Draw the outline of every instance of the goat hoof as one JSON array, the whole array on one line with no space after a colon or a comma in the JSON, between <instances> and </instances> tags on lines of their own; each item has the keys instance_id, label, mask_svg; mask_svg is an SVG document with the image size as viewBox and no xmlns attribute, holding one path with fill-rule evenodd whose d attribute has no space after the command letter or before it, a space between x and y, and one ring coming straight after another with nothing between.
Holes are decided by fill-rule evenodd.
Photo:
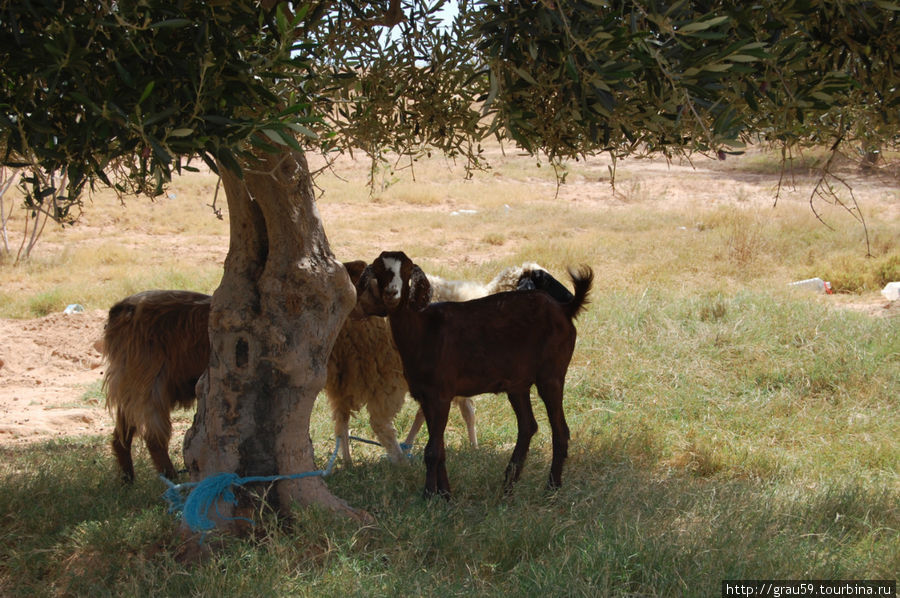
<instances>
[{"instance_id":1,"label":"goat hoof","mask_svg":"<svg viewBox=\"0 0 900 598\"><path fill-rule=\"evenodd\" d=\"M504 498L508 498L512 496L514 491L515 483L509 480L506 480L503 485L502 490L502 494Z\"/></svg>"},{"instance_id":2,"label":"goat hoof","mask_svg":"<svg viewBox=\"0 0 900 598\"><path fill-rule=\"evenodd\" d=\"M427 500L437 497L441 497L447 501L449 501L451 497L449 490L435 490L426 488L423 492L423 498Z\"/></svg>"},{"instance_id":3,"label":"goat hoof","mask_svg":"<svg viewBox=\"0 0 900 598\"><path fill-rule=\"evenodd\" d=\"M506 469L504 477L504 488L505 492L509 492L518 480L522 470L522 466L511 463L509 463Z\"/></svg>"}]
</instances>

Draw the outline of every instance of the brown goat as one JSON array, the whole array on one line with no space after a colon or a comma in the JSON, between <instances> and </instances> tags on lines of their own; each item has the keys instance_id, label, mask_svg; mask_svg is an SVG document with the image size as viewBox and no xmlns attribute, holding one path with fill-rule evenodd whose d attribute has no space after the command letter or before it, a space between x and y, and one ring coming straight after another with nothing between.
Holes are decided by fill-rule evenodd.
<instances>
[{"instance_id":1,"label":"brown goat","mask_svg":"<svg viewBox=\"0 0 900 598\"><path fill-rule=\"evenodd\" d=\"M116 416L112 447L125 481L133 481L134 473L131 447L134 434L144 438L156 470L173 480L176 473L167 451L172 429L170 413L175 407L189 408L194 404L196 382L209 365L208 321L211 299L208 295L186 291L154 290L132 295L115 304L110 310L104 334L103 351L108 363L103 383L107 398L107 408Z\"/></svg>"},{"instance_id":2,"label":"brown goat","mask_svg":"<svg viewBox=\"0 0 900 598\"><path fill-rule=\"evenodd\" d=\"M211 296L183 291L147 291L123 299L110 309L103 342L103 351L108 363L104 384L108 407L116 419L112 448L125 481L133 481L134 473L131 445L135 434L144 438L156 470L172 480L176 473L167 451L172 429L170 412L177 407L190 408L194 404L196 382L209 365L208 321ZM392 422L404 403L407 390L398 353L394 347L387 320L369 317L359 321L346 321L338 335L328 362L325 392L330 405L345 464L351 464L348 424L352 413L366 406L373 431L393 462L406 461ZM350 262L344 265L355 283L365 266L366 262ZM474 438L474 414L466 413L470 438Z\"/></svg>"},{"instance_id":3,"label":"brown goat","mask_svg":"<svg viewBox=\"0 0 900 598\"><path fill-rule=\"evenodd\" d=\"M384 318L350 319L346 320L338 336L328 362L328 372L325 392L331 407L336 437L340 439L344 462L351 465L349 426L350 415L365 406L368 411L371 428L393 462L406 462L397 440L393 420L402 407L408 389L399 354L395 346L388 321ZM562 301L569 301L573 296L540 265L526 262L520 266L507 267L486 285L469 281L447 280L437 276L429 276L434 301L461 301L519 288L539 288L552 294ZM455 397L453 402L457 405L465 423L470 444L477 448L474 402L468 397ZM424 416L419 408L404 444L411 447L424 420ZM359 261L344 263L354 285L368 264Z\"/></svg>"},{"instance_id":4,"label":"brown goat","mask_svg":"<svg viewBox=\"0 0 900 598\"><path fill-rule=\"evenodd\" d=\"M444 434L452 397L506 392L516 416L518 427L517 441L505 473L505 489L509 491L520 475L532 438L537 428L530 401L530 387L535 384L546 408L552 432L553 453L548 486L555 489L561 485L562 468L568 452L569 431L563 411L563 390L566 373L575 345L576 331L572 320L585 308L594 275L585 265L577 273L569 272L576 290L571 301L559 302L546 292L534 290L501 293L470 301L430 304L431 287L423 271L402 252L383 252L363 273L357 284L358 302L354 317L365 315L388 316L411 394L421 406L429 433L424 455L426 467L425 496L439 494L449 498L450 489L445 462Z\"/></svg>"}]
</instances>

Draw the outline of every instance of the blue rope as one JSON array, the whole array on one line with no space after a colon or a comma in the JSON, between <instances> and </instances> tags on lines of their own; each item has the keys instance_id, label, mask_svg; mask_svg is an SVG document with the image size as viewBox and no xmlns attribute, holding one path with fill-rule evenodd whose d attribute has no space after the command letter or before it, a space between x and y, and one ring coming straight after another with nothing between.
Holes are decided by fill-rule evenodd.
<instances>
[{"instance_id":1,"label":"blue rope","mask_svg":"<svg viewBox=\"0 0 900 598\"><path fill-rule=\"evenodd\" d=\"M207 532L215 527L215 523L208 517L209 510L216 504L216 513L220 519L247 521L252 524L251 520L241 517L223 518L217 509L219 500L237 504L237 500L231 488L252 483L271 482L299 479L309 477L324 477L331 474L336 459L340 443L337 438L335 448L325 469L316 471L285 475L241 477L234 473L221 473L210 476L199 482L190 482L175 484L163 476L159 476L169 486L162 496L169 502L169 513L181 512L184 520L193 532ZM186 499L182 497L182 490L191 489Z\"/></svg>"}]
</instances>

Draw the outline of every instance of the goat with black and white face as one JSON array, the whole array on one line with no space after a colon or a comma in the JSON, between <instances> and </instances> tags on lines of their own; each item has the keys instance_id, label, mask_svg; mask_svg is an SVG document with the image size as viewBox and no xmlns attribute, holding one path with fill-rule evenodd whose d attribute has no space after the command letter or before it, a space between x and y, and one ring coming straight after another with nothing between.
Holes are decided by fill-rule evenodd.
<instances>
[{"instance_id":1,"label":"goat with black and white face","mask_svg":"<svg viewBox=\"0 0 900 598\"><path fill-rule=\"evenodd\" d=\"M547 293L539 290L500 293L471 301L429 304L431 289L424 272L402 252L383 252L363 273L357 284L357 315L388 315L394 340L398 348L410 393L423 409L429 436L425 451L426 477L425 496L439 494L449 498L450 490L445 464L444 431L453 397L506 392L516 416L518 427L517 441L505 475L505 487L507 492L519 477L537 426L530 403L530 387L535 385L546 407L552 432L553 455L548 484L552 488L560 487L563 464L567 456L569 433L562 406L565 376L575 345L576 333L573 320L585 308L594 275L587 265L570 274L576 291L569 302L560 302Z\"/></svg>"}]
</instances>

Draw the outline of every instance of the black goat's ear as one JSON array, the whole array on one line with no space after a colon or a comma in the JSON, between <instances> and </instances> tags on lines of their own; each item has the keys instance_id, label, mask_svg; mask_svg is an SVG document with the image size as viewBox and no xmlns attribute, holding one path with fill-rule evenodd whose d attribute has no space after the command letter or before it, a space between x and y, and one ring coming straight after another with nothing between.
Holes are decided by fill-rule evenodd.
<instances>
[{"instance_id":1,"label":"black goat's ear","mask_svg":"<svg viewBox=\"0 0 900 598\"><path fill-rule=\"evenodd\" d=\"M516 290L521 291L534 290L537 288L533 279L526 273L520 277L518 282Z\"/></svg>"},{"instance_id":2,"label":"black goat's ear","mask_svg":"<svg viewBox=\"0 0 900 598\"><path fill-rule=\"evenodd\" d=\"M431 301L432 295L432 289L426 275L417 265L413 264L409 283L410 287L409 298L409 304L411 308L417 311L424 309Z\"/></svg>"},{"instance_id":3,"label":"black goat's ear","mask_svg":"<svg viewBox=\"0 0 900 598\"><path fill-rule=\"evenodd\" d=\"M372 277L372 270L371 266L365 266L362 270L359 275L354 278L348 267L348 273L353 281L358 297L365 291Z\"/></svg>"}]
</instances>

